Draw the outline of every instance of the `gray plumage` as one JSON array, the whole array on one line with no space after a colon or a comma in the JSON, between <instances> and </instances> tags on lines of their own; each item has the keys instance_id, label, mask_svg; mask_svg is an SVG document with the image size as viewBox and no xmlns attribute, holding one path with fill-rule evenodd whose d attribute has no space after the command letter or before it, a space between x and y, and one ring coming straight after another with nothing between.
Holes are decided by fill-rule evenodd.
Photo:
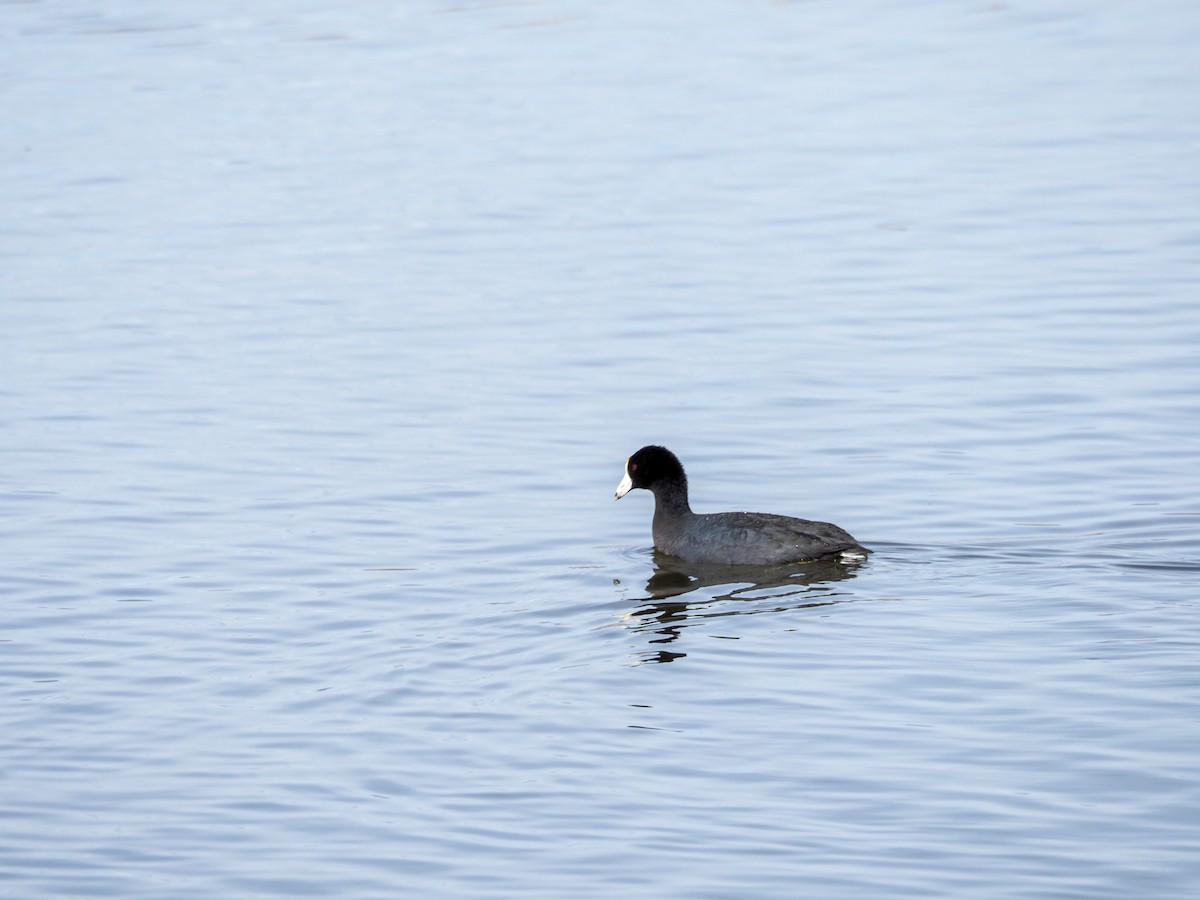
<instances>
[{"instance_id":1,"label":"gray plumage","mask_svg":"<svg viewBox=\"0 0 1200 900\"><path fill-rule=\"evenodd\" d=\"M688 499L687 477L677 457L666 448L653 445L641 448L626 463L626 476L617 490L617 500L632 488L645 488L655 495L655 508L652 527L654 546L658 550L693 563L766 566L817 559L847 552L863 556L868 552L848 532L833 524L765 513L741 512L699 514L692 511Z\"/></svg>"}]
</instances>

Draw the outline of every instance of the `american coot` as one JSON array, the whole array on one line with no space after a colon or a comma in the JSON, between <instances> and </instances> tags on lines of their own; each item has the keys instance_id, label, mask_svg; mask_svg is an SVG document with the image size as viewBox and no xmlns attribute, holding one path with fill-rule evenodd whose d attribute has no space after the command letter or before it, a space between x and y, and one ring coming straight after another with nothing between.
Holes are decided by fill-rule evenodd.
<instances>
[{"instance_id":1,"label":"american coot","mask_svg":"<svg viewBox=\"0 0 1200 900\"><path fill-rule=\"evenodd\" d=\"M690 509L686 474L678 458L665 447L651 445L642 448L627 460L625 474L616 491L615 498L619 499L634 488L645 488L655 495L655 508L652 527L654 545L657 550L694 563L763 566L810 560L842 554L849 558L864 558L868 551L844 530L832 524L770 514L743 512L697 514Z\"/></svg>"}]
</instances>

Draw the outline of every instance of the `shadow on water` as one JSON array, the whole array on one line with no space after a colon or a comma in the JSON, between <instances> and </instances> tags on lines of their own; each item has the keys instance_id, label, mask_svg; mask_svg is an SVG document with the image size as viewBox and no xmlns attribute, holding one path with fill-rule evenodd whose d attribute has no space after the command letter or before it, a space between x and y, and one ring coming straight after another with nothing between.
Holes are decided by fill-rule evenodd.
<instances>
[{"instance_id":1,"label":"shadow on water","mask_svg":"<svg viewBox=\"0 0 1200 900\"><path fill-rule=\"evenodd\" d=\"M622 625L635 634L644 636L652 647L637 654L640 663L669 662L685 655L678 642L686 629L722 618L828 607L864 598L841 583L855 578L866 562L847 563L835 558L775 567L737 567L693 565L655 552L655 568L645 587L646 596L635 599L636 608L621 613ZM965 578L976 583L985 573L993 582L1003 573L1012 573L1011 584L1033 585L1039 572L1047 573L1056 585L1064 576L1078 581L1099 568L1140 574L1192 576L1200 570L1197 560L1166 555L1174 546L1161 543L1098 543L1093 536L1063 541L1063 546L1049 547L1040 538L998 539L990 543L922 544L872 541L873 558L887 567L923 568L925 583L959 583Z\"/></svg>"},{"instance_id":2,"label":"shadow on water","mask_svg":"<svg viewBox=\"0 0 1200 900\"><path fill-rule=\"evenodd\" d=\"M624 623L632 632L647 635L651 645L669 645L677 641L684 629L712 619L832 606L850 599L832 586L853 578L862 562L847 563L839 559L821 560L772 567L712 566L692 564L655 552L656 569L646 584L647 597L638 599L639 607L623 615ZM659 646L639 655L639 663L669 662L686 655L667 646ZM689 593L697 596L683 599Z\"/></svg>"}]
</instances>

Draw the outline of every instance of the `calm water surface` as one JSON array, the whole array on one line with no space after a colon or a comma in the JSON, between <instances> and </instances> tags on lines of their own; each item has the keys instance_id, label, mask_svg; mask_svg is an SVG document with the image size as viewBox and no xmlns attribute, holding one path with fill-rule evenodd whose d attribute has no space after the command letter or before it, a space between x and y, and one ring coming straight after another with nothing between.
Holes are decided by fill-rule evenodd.
<instances>
[{"instance_id":1,"label":"calm water surface","mask_svg":"<svg viewBox=\"0 0 1200 900\"><path fill-rule=\"evenodd\" d=\"M1200 82L1200 18L1192 4L703 3L683 8L569 3L285 4L3 3L0 72L0 530L0 896L679 897L1192 897L1200 887ZM759 573L682 569L650 551L650 496L610 500L627 454L648 441L671 445L688 465L697 510L748 508L836 521L876 550L865 565Z\"/></svg>"}]
</instances>

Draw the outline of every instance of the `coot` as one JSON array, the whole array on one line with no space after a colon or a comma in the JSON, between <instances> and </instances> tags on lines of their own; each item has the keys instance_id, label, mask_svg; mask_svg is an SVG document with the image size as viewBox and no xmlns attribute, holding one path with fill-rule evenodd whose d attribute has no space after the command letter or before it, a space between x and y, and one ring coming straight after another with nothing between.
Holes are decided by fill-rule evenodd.
<instances>
[{"instance_id":1,"label":"coot","mask_svg":"<svg viewBox=\"0 0 1200 900\"><path fill-rule=\"evenodd\" d=\"M655 508L652 527L654 546L658 550L693 563L766 566L817 559L842 554L847 558L863 558L868 551L843 529L831 524L772 514L741 512L698 514L690 509L686 474L678 458L664 446L644 446L627 460L625 474L616 491L617 500L634 488L645 488L655 495Z\"/></svg>"}]
</instances>

